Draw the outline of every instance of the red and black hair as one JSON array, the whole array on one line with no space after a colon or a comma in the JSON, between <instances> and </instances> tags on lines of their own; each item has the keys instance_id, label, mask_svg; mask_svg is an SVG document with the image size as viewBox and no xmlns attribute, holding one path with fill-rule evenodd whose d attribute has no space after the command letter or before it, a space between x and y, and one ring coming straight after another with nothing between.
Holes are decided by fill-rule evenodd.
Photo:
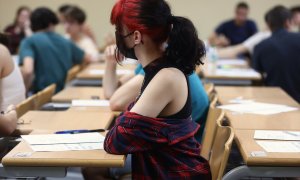
<instances>
[{"instance_id":1,"label":"red and black hair","mask_svg":"<svg viewBox=\"0 0 300 180\"><path fill-rule=\"evenodd\" d=\"M124 24L129 30L134 31L136 30L151 37L153 41L159 45L165 42L168 44L164 54L167 60L173 63L186 74L192 73L197 65L202 64L201 58L205 55L205 48L203 42L198 37L197 31L193 24L189 19L172 15L170 7L165 0L118 0L114 6L111 13L111 23L116 26L117 31L123 32L121 31Z\"/></svg>"}]
</instances>

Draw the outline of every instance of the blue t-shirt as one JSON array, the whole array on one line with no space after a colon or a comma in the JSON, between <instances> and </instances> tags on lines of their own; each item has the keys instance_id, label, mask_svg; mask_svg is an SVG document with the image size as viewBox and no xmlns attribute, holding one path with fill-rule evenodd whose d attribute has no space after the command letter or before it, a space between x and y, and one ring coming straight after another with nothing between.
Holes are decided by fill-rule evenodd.
<instances>
[{"instance_id":1,"label":"blue t-shirt","mask_svg":"<svg viewBox=\"0 0 300 180\"><path fill-rule=\"evenodd\" d=\"M201 141L206 121L209 104L209 99L206 93L202 83L198 75L195 72L189 76L189 87L191 95L192 105L192 119L201 125L199 132L196 135L196 140ZM144 75L145 73L140 63L136 68L135 71L136 76L137 74Z\"/></svg>"},{"instance_id":2,"label":"blue t-shirt","mask_svg":"<svg viewBox=\"0 0 300 180\"><path fill-rule=\"evenodd\" d=\"M247 39L253 35L257 32L257 27L254 21L250 20L247 20L243 25L239 26L236 24L234 20L229 20L219 25L215 31L218 35L220 35L222 34L230 40L230 45L235 45L243 42Z\"/></svg>"},{"instance_id":3,"label":"blue t-shirt","mask_svg":"<svg viewBox=\"0 0 300 180\"><path fill-rule=\"evenodd\" d=\"M66 78L68 70L75 64L80 64L82 61L84 56L84 52L80 49L73 43L54 32L39 32L22 41L19 54L20 56L20 65L24 64L23 63L25 57L31 57L34 61L34 72L35 76L33 81L32 90L35 93L43 89L53 83L57 84L56 93L64 88Z\"/></svg>"}]
</instances>

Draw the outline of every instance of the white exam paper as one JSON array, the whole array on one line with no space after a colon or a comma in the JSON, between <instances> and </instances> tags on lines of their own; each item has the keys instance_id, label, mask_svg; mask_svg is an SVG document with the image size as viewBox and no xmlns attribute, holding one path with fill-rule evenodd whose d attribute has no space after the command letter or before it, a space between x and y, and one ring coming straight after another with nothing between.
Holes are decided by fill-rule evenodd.
<instances>
[{"instance_id":1,"label":"white exam paper","mask_svg":"<svg viewBox=\"0 0 300 180\"><path fill-rule=\"evenodd\" d=\"M72 100L72 106L77 107L109 107L110 105L110 104L108 100Z\"/></svg>"},{"instance_id":2,"label":"white exam paper","mask_svg":"<svg viewBox=\"0 0 300 180\"><path fill-rule=\"evenodd\" d=\"M294 141L300 141L300 131L282 131L264 130L255 130L254 139L271 140L277 140Z\"/></svg>"},{"instance_id":3,"label":"white exam paper","mask_svg":"<svg viewBox=\"0 0 300 180\"><path fill-rule=\"evenodd\" d=\"M240 59L223 59L216 61L216 65L222 66L225 65L240 66L244 66L248 65L246 60Z\"/></svg>"},{"instance_id":4,"label":"white exam paper","mask_svg":"<svg viewBox=\"0 0 300 180\"><path fill-rule=\"evenodd\" d=\"M219 76L234 77L245 77L249 78L248 77L252 78L252 77L256 78L260 78L260 74L254 70L252 69L246 69L234 68L231 68L227 69L217 69L215 73L215 74Z\"/></svg>"},{"instance_id":5,"label":"white exam paper","mask_svg":"<svg viewBox=\"0 0 300 180\"><path fill-rule=\"evenodd\" d=\"M50 152L67 151L79 151L94 150L98 150L103 149L103 142L98 142L96 143L84 143L66 144L59 144L41 145L31 145L32 150L36 152Z\"/></svg>"},{"instance_id":6,"label":"white exam paper","mask_svg":"<svg viewBox=\"0 0 300 180\"><path fill-rule=\"evenodd\" d=\"M251 99L245 99L242 97L237 97L237 98L230 100L229 103L240 104L248 103L252 103L255 101Z\"/></svg>"},{"instance_id":7,"label":"white exam paper","mask_svg":"<svg viewBox=\"0 0 300 180\"><path fill-rule=\"evenodd\" d=\"M232 111L234 112L243 113L249 113L261 115L269 115L292 111L298 110L298 108L286 106L286 105L273 104L265 103L254 102L252 103L233 104L224 105L220 106L217 107L219 108Z\"/></svg>"},{"instance_id":8,"label":"white exam paper","mask_svg":"<svg viewBox=\"0 0 300 180\"><path fill-rule=\"evenodd\" d=\"M92 133L88 133L70 134L51 134L31 135L23 135L21 136L25 141L31 145L43 145L62 144L67 144L86 143L96 143L103 142L105 138L104 136L96 132Z\"/></svg>"},{"instance_id":9,"label":"white exam paper","mask_svg":"<svg viewBox=\"0 0 300 180\"><path fill-rule=\"evenodd\" d=\"M266 151L272 153L300 153L300 142L298 141L255 141Z\"/></svg>"}]
</instances>

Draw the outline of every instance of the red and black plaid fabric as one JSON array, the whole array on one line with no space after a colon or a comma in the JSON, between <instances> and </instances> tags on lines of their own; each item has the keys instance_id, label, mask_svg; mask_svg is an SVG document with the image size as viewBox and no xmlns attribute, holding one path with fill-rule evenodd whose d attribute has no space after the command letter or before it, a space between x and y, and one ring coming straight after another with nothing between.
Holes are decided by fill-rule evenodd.
<instances>
[{"instance_id":1,"label":"red and black plaid fabric","mask_svg":"<svg viewBox=\"0 0 300 180\"><path fill-rule=\"evenodd\" d=\"M199 128L199 125L191 120L191 118L185 119L173 119L151 118L127 111L123 114L119 116L114 127L110 130L105 139L104 148L108 153L115 154L132 154L132 175L133 179L144 180L151 179L174 179L179 180L184 179L211 180L211 174L209 164L204 158L200 157L200 145L193 136Z\"/></svg>"}]
</instances>

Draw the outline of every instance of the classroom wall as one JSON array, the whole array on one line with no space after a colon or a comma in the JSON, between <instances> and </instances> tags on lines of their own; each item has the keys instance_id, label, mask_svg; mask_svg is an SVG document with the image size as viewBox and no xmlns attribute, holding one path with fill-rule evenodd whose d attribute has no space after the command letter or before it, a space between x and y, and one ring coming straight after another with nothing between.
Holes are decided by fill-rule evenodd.
<instances>
[{"instance_id":1,"label":"classroom wall","mask_svg":"<svg viewBox=\"0 0 300 180\"><path fill-rule=\"evenodd\" d=\"M26 5L33 9L40 6L46 6L56 11L60 5L68 3L79 5L88 13L88 24L91 26L95 33L99 44L101 45L102 41L106 34L110 33L114 33L114 28L110 25L109 20L110 12L115 0L0 0L0 31L8 24L12 22L17 8L22 5ZM194 22L202 39L206 39L218 24L224 20L231 18L233 15L234 7L239 0L168 0L173 10L173 14L188 17ZM260 29L263 29L265 25L263 19L263 17L266 11L275 5L281 4L290 7L294 5L300 5L299 0L244 0L249 3L251 10L250 17L256 21ZM63 28L60 26L56 29L61 33L63 32Z\"/></svg>"}]
</instances>

